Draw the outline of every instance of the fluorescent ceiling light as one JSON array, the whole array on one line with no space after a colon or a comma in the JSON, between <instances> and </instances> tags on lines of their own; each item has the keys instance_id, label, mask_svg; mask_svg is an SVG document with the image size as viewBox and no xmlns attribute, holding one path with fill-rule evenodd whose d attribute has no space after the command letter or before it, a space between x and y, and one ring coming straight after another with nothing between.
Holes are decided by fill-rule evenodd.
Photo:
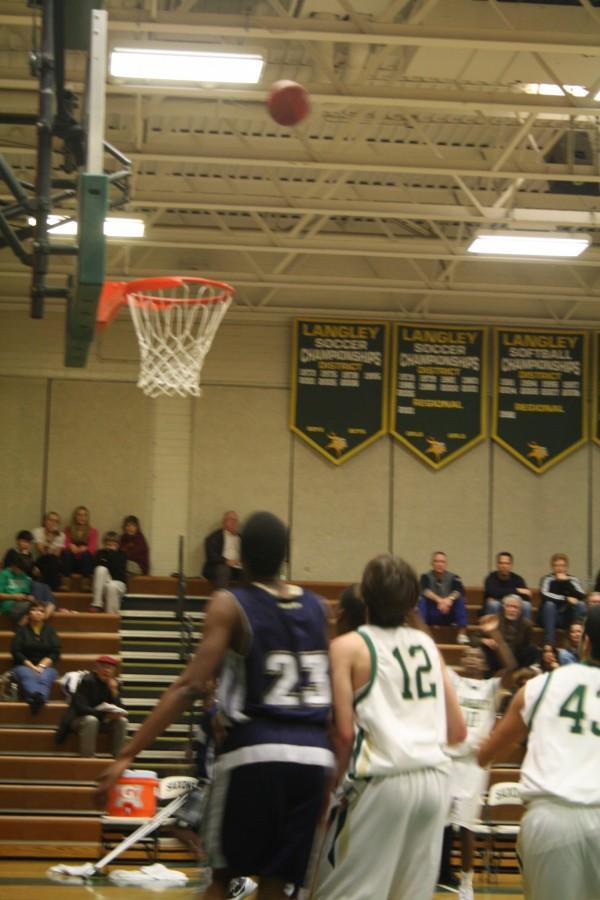
<instances>
[{"instance_id":1,"label":"fluorescent ceiling light","mask_svg":"<svg viewBox=\"0 0 600 900\"><path fill-rule=\"evenodd\" d=\"M262 56L246 54L159 50L155 49L142 49L114 48L110 60L110 74L116 77L134 79L215 83L256 84L260 79L264 63Z\"/></svg>"},{"instance_id":2,"label":"fluorescent ceiling light","mask_svg":"<svg viewBox=\"0 0 600 900\"><path fill-rule=\"evenodd\" d=\"M588 96L589 90L582 85L560 85L553 83L529 83L523 85L523 90L529 94L535 94L549 96L562 96L569 94L575 97L584 98Z\"/></svg>"},{"instance_id":3,"label":"fluorescent ceiling light","mask_svg":"<svg viewBox=\"0 0 600 900\"><path fill-rule=\"evenodd\" d=\"M103 232L106 237L117 237L140 238L144 236L145 225L142 219L118 217L107 217L104 222ZM65 216L49 215L47 219L49 234L53 236L76 236L78 231L78 224L76 219L68 220ZM28 218L29 225L36 225L36 218Z\"/></svg>"},{"instance_id":4,"label":"fluorescent ceiling light","mask_svg":"<svg viewBox=\"0 0 600 900\"><path fill-rule=\"evenodd\" d=\"M588 247L591 241L590 236L586 234L569 234L553 232L503 231L478 232L468 248L468 252L477 254L522 256L535 257L577 257Z\"/></svg>"}]
</instances>

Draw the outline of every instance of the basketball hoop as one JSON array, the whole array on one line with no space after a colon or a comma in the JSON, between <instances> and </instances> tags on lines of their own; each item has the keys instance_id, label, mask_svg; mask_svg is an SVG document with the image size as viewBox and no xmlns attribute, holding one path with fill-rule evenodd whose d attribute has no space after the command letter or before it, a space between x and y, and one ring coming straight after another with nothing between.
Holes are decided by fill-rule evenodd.
<instances>
[{"instance_id":1,"label":"basketball hoop","mask_svg":"<svg viewBox=\"0 0 600 900\"><path fill-rule=\"evenodd\" d=\"M141 364L138 385L144 393L153 398L161 396L201 396L200 378L204 360L224 315L232 301L234 289L226 283L193 277L158 277L131 281L120 286L121 297L127 300L140 348ZM112 311L107 316L108 321L116 313Z\"/></svg>"}]
</instances>

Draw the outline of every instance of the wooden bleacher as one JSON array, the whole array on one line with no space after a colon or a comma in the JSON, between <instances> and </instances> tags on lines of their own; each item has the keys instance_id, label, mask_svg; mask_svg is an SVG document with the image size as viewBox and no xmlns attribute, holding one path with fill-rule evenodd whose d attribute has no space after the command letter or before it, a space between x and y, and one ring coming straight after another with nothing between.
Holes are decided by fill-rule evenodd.
<instances>
[{"instance_id":1,"label":"wooden bleacher","mask_svg":"<svg viewBox=\"0 0 600 900\"><path fill-rule=\"evenodd\" d=\"M100 811L94 807L93 784L107 763L107 755L85 760L77 756L74 735L58 748L54 743L54 731L66 707L59 690L55 684L50 703L35 717L24 702L0 702L0 857L75 858L95 858L98 853L101 833ZM104 653L118 656L120 645L120 616L88 612L91 594L76 591L56 594L59 610L52 619L61 639L63 652L58 667L61 673L72 669L89 668L97 656ZM148 576L131 579L128 594L161 595L176 596L177 578ZM326 598L329 604L331 633L334 633L338 597L347 584L343 582L310 581L299 583ZM456 644L456 630L450 627L438 627L431 630L448 664L458 666L462 648ZM517 779L523 750L517 748L492 772L493 781ZM0 673L11 667L10 644L12 633L9 620L0 614ZM475 628L482 599L480 588L467 589L469 628ZM187 596L208 597L210 584L200 578L187 580ZM99 752L107 752L106 739L101 737ZM141 851L133 850L131 855L137 859ZM541 641L541 630L535 630Z\"/></svg>"}]
</instances>

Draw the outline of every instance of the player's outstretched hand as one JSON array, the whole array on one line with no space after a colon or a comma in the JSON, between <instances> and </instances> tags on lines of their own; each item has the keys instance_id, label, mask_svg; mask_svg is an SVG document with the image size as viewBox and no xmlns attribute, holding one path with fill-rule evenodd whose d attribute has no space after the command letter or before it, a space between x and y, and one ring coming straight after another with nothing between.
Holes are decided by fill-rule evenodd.
<instances>
[{"instance_id":1,"label":"player's outstretched hand","mask_svg":"<svg viewBox=\"0 0 600 900\"><path fill-rule=\"evenodd\" d=\"M95 793L95 799L99 807L103 808L106 806L109 790L121 776L126 769L131 765L132 759L128 757L118 757L102 772L97 783L97 787Z\"/></svg>"},{"instance_id":2,"label":"player's outstretched hand","mask_svg":"<svg viewBox=\"0 0 600 900\"><path fill-rule=\"evenodd\" d=\"M499 626L499 619L497 615L490 614L482 616L479 620L479 626L481 631L487 634L489 634L497 630Z\"/></svg>"}]
</instances>

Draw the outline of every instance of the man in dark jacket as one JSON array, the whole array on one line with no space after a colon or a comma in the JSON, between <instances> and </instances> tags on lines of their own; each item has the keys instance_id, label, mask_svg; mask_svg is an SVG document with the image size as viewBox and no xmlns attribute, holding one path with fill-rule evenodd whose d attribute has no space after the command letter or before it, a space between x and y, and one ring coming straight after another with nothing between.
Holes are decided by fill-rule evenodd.
<instances>
[{"instance_id":1,"label":"man in dark jacket","mask_svg":"<svg viewBox=\"0 0 600 900\"><path fill-rule=\"evenodd\" d=\"M72 730L79 735L79 751L81 756L94 756L96 752L98 731L108 732L111 737L111 751L113 756L117 756L126 738L128 721L126 712L121 701L118 682L116 677L118 662L114 657L104 655L97 659L93 671L83 675L71 700L71 704L64 715L56 735L56 743L62 743Z\"/></svg>"},{"instance_id":2,"label":"man in dark jacket","mask_svg":"<svg viewBox=\"0 0 600 900\"><path fill-rule=\"evenodd\" d=\"M205 540L205 563L202 571L203 577L213 582L215 589L226 589L230 583L240 581L242 573L240 558L240 538L238 532L238 514L231 509L223 515L223 527L209 534Z\"/></svg>"}]
</instances>

